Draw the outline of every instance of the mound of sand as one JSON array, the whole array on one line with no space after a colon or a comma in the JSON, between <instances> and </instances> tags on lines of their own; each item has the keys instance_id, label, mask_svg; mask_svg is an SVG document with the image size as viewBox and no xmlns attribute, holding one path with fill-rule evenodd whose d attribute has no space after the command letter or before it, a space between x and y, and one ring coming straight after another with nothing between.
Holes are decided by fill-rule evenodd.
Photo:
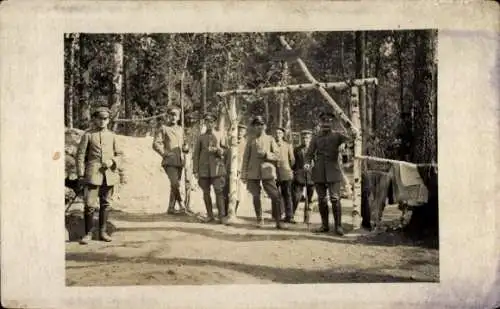
<instances>
[{"instance_id":1,"label":"mound of sand","mask_svg":"<svg viewBox=\"0 0 500 309\"><path fill-rule=\"evenodd\" d=\"M113 207L129 212L156 213L165 211L167 206L169 191L169 181L164 171L161 166L161 158L152 148L153 137L132 137L117 135L117 142L120 144L124 154L123 162L121 168L124 175L124 183L118 186L116 189L115 201ZM75 155L77 148L84 131L76 129L65 129L65 164L66 178L71 179L77 179Z\"/></svg>"}]
</instances>

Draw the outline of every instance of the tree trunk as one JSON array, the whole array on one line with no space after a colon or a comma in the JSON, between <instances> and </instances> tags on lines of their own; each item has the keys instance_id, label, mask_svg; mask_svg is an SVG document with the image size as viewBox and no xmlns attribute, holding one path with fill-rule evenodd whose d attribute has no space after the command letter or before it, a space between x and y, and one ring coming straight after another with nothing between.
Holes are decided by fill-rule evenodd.
<instances>
[{"instance_id":1,"label":"tree trunk","mask_svg":"<svg viewBox=\"0 0 500 309\"><path fill-rule=\"evenodd\" d=\"M355 42L356 46L355 51L356 64L355 69L355 77L359 79L365 78L365 73L366 69L365 64L365 31L355 31ZM361 129L363 133L362 137L363 143L362 155L366 153L367 138L367 134L368 130L366 130L367 126L367 117L366 94L366 86L359 86L359 102L361 122Z\"/></svg>"},{"instance_id":2,"label":"tree trunk","mask_svg":"<svg viewBox=\"0 0 500 309\"><path fill-rule=\"evenodd\" d=\"M436 48L434 39L436 35L436 31L420 30L415 32L415 52L413 89L413 95L415 99L415 130L414 135L415 137L412 149L412 160L416 163L426 163L437 162L437 142L435 133L437 125L437 118L433 111L434 102L433 91L434 54ZM427 236L431 235L437 238L438 224L437 171L432 169L430 170L420 171L429 190L429 202L426 204L417 208L413 212L412 217L407 227L407 231L412 231L419 236Z\"/></svg>"},{"instance_id":3,"label":"tree trunk","mask_svg":"<svg viewBox=\"0 0 500 309\"><path fill-rule=\"evenodd\" d=\"M120 112L122 105L123 78L123 66L124 62L123 41L124 36L120 33L113 44L113 60L114 64L113 77L113 89L111 107L111 114L113 121L113 126L113 130L116 131L118 123L114 121L119 118Z\"/></svg>"},{"instance_id":4,"label":"tree trunk","mask_svg":"<svg viewBox=\"0 0 500 309\"><path fill-rule=\"evenodd\" d=\"M406 85L405 71L409 69L410 63L406 66L405 65L403 56L410 49L407 48L409 40L407 32L401 32L400 36L396 37L397 60L398 64L399 91L400 89L399 98L400 102L401 122L400 134L402 142L400 150L400 158L403 160L409 160L409 156L411 152L411 148L413 143L413 137L412 108L413 102L407 99L406 93L407 83Z\"/></svg>"},{"instance_id":5,"label":"tree trunk","mask_svg":"<svg viewBox=\"0 0 500 309\"><path fill-rule=\"evenodd\" d=\"M202 105L201 110L203 114L205 114L207 110L207 57L205 56L202 66L202 82L201 80L202 88ZM204 34L204 48L205 54L206 56L208 47L207 49L208 34Z\"/></svg>"},{"instance_id":6,"label":"tree trunk","mask_svg":"<svg viewBox=\"0 0 500 309\"><path fill-rule=\"evenodd\" d=\"M353 172L353 182L352 187L353 191L352 198L353 202L352 219L353 229L359 229L361 226L361 196L362 198L361 185L362 163L360 159L354 159ZM360 113L359 106L359 87L351 87L351 96L350 105L353 125L360 130L360 135L355 139L354 144L354 156L357 157L361 156L363 147L362 144L363 140L362 139L363 131L361 125Z\"/></svg>"},{"instance_id":7,"label":"tree trunk","mask_svg":"<svg viewBox=\"0 0 500 309\"><path fill-rule=\"evenodd\" d=\"M290 95L286 92L282 94L282 109L281 122L280 126L284 127L286 131L285 138L290 142L292 137L291 134L291 123L290 100ZM283 67L281 85L285 86L289 84L290 80L290 76L288 64L287 62L283 62Z\"/></svg>"},{"instance_id":8,"label":"tree trunk","mask_svg":"<svg viewBox=\"0 0 500 309\"><path fill-rule=\"evenodd\" d=\"M237 113L236 100L236 96L231 96L229 99L229 104L230 136L229 140L230 144L230 160L229 179L228 214L227 214L230 219L234 218L235 214L235 208L237 200L237 195L238 177L237 173L238 159L237 134L238 117Z\"/></svg>"},{"instance_id":9,"label":"tree trunk","mask_svg":"<svg viewBox=\"0 0 500 309\"><path fill-rule=\"evenodd\" d=\"M166 76L167 86L167 100L166 105L167 108L172 105L173 97L174 94L173 87L175 76L174 78L172 67L173 50L172 46L173 42L173 34L169 34L169 38L168 42L166 58L167 68Z\"/></svg>"},{"instance_id":10,"label":"tree trunk","mask_svg":"<svg viewBox=\"0 0 500 309\"><path fill-rule=\"evenodd\" d=\"M90 73L90 68L88 67L84 68L83 65L84 61L83 57L86 46L84 40L85 36L81 34L79 44L80 44L79 49L80 53L79 54L80 69L79 74L80 81L79 106L79 120L80 118L79 128L84 130L88 128L90 124L91 117L90 106L89 84L88 77Z\"/></svg>"},{"instance_id":11,"label":"tree trunk","mask_svg":"<svg viewBox=\"0 0 500 309\"><path fill-rule=\"evenodd\" d=\"M372 119L372 123L373 131L376 132L378 123L378 115L377 110L378 112L379 94L379 86L376 86L374 89L372 109L373 111ZM375 64L375 68L374 77L378 79L380 74L381 68L381 59L380 44L378 44L377 47Z\"/></svg>"},{"instance_id":12,"label":"tree trunk","mask_svg":"<svg viewBox=\"0 0 500 309\"><path fill-rule=\"evenodd\" d=\"M76 60L76 56L79 45L79 34L77 33L70 34L71 41L69 58L69 66L70 70L69 79L68 96L66 112L66 126L69 128L73 128L74 118L74 111L75 103L77 99L75 88L76 81L78 80L78 68Z\"/></svg>"}]
</instances>

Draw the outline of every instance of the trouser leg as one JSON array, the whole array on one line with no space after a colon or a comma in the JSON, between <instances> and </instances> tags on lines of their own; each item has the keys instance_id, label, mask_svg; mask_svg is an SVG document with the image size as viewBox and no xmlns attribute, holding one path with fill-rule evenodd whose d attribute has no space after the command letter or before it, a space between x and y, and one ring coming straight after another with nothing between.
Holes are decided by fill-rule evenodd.
<instances>
[{"instance_id":1,"label":"trouser leg","mask_svg":"<svg viewBox=\"0 0 500 309\"><path fill-rule=\"evenodd\" d=\"M276 227L278 228L282 228L282 226L280 222L281 217L282 201L278 189L276 185L276 181L271 179L272 180L262 180L262 183L263 187L267 194L271 199L272 205L273 205L274 213L273 211L274 216L273 216L276 223Z\"/></svg>"},{"instance_id":2,"label":"trouser leg","mask_svg":"<svg viewBox=\"0 0 500 309\"><path fill-rule=\"evenodd\" d=\"M221 177L216 177L212 178L212 182L211 182L214 188L215 195L216 201L216 206L218 210L219 214L219 218L224 224L223 220L228 214L226 207L227 205L225 196L226 178L223 176L219 176Z\"/></svg>"},{"instance_id":3,"label":"trouser leg","mask_svg":"<svg viewBox=\"0 0 500 309\"><path fill-rule=\"evenodd\" d=\"M336 182L334 183L329 183L328 186L329 193L332 206L332 210L334 219L335 232L340 236L344 235L341 219L342 215L341 207L340 194L341 182Z\"/></svg>"},{"instance_id":4,"label":"trouser leg","mask_svg":"<svg viewBox=\"0 0 500 309\"><path fill-rule=\"evenodd\" d=\"M94 231L94 213L97 208L99 204L99 186L88 184L85 189L84 202L85 203L84 208L84 218L85 234L80 241L81 244L86 244L92 239L92 235Z\"/></svg>"},{"instance_id":5,"label":"trouser leg","mask_svg":"<svg viewBox=\"0 0 500 309\"><path fill-rule=\"evenodd\" d=\"M326 184L322 183L319 183L315 185L317 194L318 196L318 205L322 223L322 227L317 231L319 232L328 232L329 230L329 214L327 200L326 195L327 193Z\"/></svg>"},{"instance_id":6,"label":"trouser leg","mask_svg":"<svg viewBox=\"0 0 500 309\"><path fill-rule=\"evenodd\" d=\"M252 197L253 204L256 217L257 221L260 227L263 223L262 211L261 198L261 187L260 180L248 180L247 183L247 189L251 195Z\"/></svg>"},{"instance_id":7,"label":"trouser leg","mask_svg":"<svg viewBox=\"0 0 500 309\"><path fill-rule=\"evenodd\" d=\"M281 192L283 199L284 208L285 216L285 221L291 223L292 223L293 215L294 215L292 197L292 182L290 181L283 181L285 182L281 182Z\"/></svg>"}]
</instances>

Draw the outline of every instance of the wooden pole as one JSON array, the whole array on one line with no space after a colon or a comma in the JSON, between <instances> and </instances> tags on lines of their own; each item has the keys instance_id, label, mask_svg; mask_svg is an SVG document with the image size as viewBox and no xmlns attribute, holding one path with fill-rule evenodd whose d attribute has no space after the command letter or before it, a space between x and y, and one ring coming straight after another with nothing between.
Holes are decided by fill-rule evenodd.
<instances>
[{"instance_id":1,"label":"wooden pole","mask_svg":"<svg viewBox=\"0 0 500 309\"><path fill-rule=\"evenodd\" d=\"M238 118L236 104L236 97L231 95L229 105L229 114L230 130L229 134L230 136L229 140L230 152L229 150L230 156L229 183L229 188L228 219L231 220L235 218L235 209L237 201L237 195L238 177L237 173L238 159L237 134L237 130Z\"/></svg>"},{"instance_id":2,"label":"wooden pole","mask_svg":"<svg viewBox=\"0 0 500 309\"><path fill-rule=\"evenodd\" d=\"M258 95L292 91L315 90L321 87L327 89L333 89L339 91L346 89L352 86L371 85L377 85L378 83L377 78L366 78L362 79L356 79L346 82L327 82L323 83L319 82L289 85L269 87L254 89L238 89L226 91L220 91L215 94L220 97L225 97L235 95Z\"/></svg>"},{"instance_id":3,"label":"wooden pole","mask_svg":"<svg viewBox=\"0 0 500 309\"><path fill-rule=\"evenodd\" d=\"M352 87L351 90L350 105L352 118L354 126L360 130L354 141L354 145L353 182L352 187L353 191L352 198L353 204L352 217L352 221L353 229L356 230L360 229L361 225L361 161L359 158L362 154L362 135L360 114L359 105L359 91L358 87Z\"/></svg>"}]
</instances>

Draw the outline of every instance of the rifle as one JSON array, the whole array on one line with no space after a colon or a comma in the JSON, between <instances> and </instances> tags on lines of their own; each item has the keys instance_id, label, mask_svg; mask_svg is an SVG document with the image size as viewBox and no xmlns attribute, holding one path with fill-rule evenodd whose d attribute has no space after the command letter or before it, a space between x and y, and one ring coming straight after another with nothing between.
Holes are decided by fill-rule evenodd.
<instances>
[{"instance_id":1,"label":"rifle","mask_svg":"<svg viewBox=\"0 0 500 309\"><path fill-rule=\"evenodd\" d=\"M309 228L310 220L310 207L308 198L307 189L309 179L308 175L309 177L308 171L305 171L305 185L303 191L303 195L305 196L304 215L304 222Z\"/></svg>"}]
</instances>

